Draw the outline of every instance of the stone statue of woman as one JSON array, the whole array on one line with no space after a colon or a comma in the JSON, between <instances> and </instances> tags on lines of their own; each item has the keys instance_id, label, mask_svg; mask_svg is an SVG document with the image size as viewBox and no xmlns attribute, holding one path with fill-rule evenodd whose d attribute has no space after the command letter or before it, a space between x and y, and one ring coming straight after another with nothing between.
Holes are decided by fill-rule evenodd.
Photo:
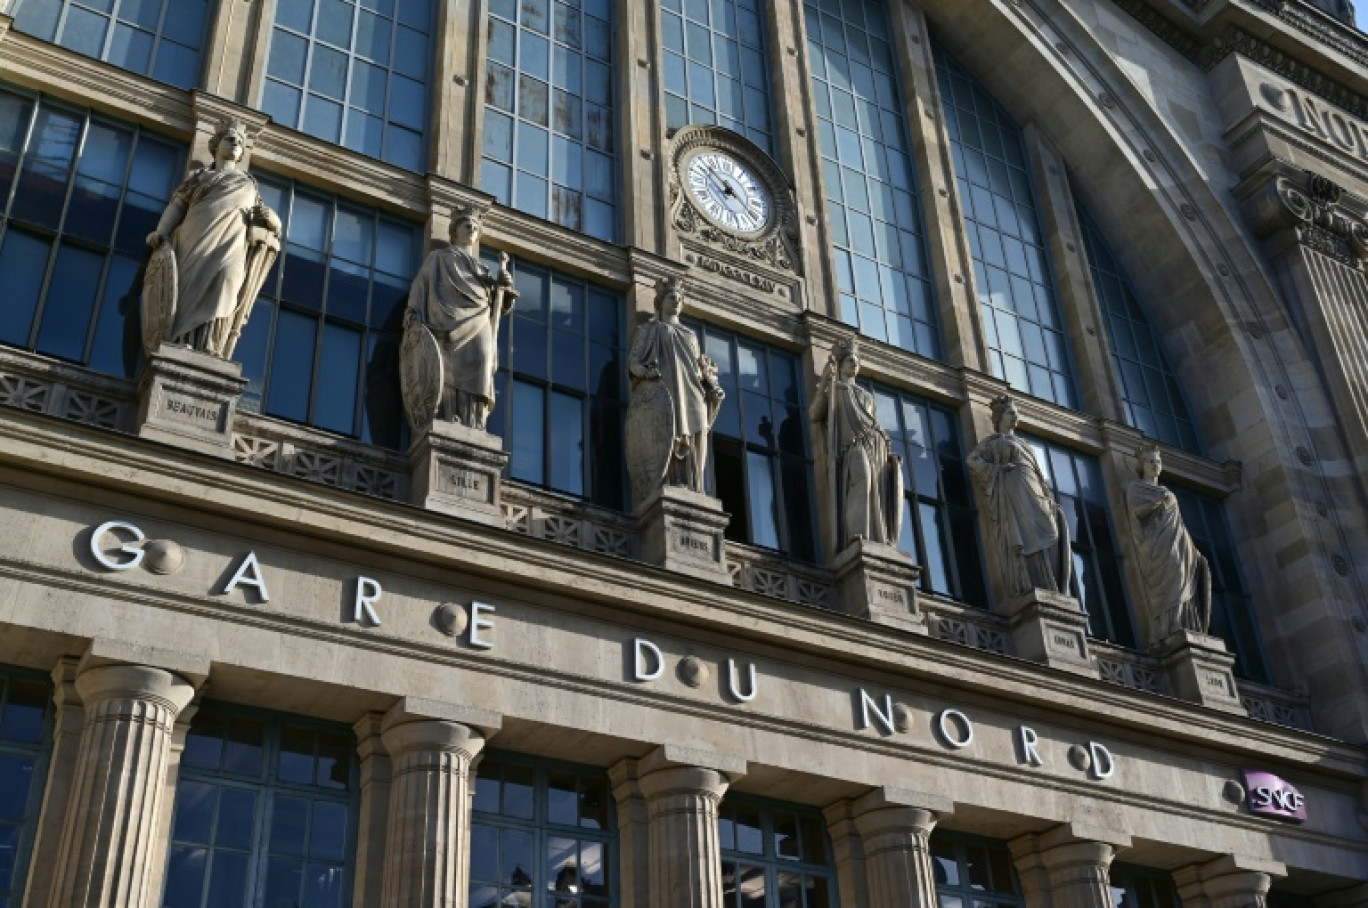
<instances>
[{"instance_id":1,"label":"stone statue of woman","mask_svg":"<svg viewBox=\"0 0 1368 908\"><path fill-rule=\"evenodd\" d=\"M638 328L628 359L632 390L625 428L626 459L635 502L639 505L664 485L679 486L704 494L710 432L725 394L717 381L717 364L701 352L696 334L678 321L685 297L682 283L676 278L658 283L655 302L656 316Z\"/></svg>"},{"instance_id":2,"label":"stone statue of woman","mask_svg":"<svg viewBox=\"0 0 1368 908\"><path fill-rule=\"evenodd\" d=\"M1002 395L990 403L995 433L983 439L966 460L979 495L989 549L988 559L998 593L1010 597L1026 595L1036 588L1069 595L1072 559L1068 524L1029 446L1014 434L1019 417L1012 399Z\"/></svg>"},{"instance_id":3,"label":"stone statue of woman","mask_svg":"<svg viewBox=\"0 0 1368 908\"><path fill-rule=\"evenodd\" d=\"M483 211L465 206L453 212L449 246L430 253L412 283L405 317L405 331L400 353L403 398L414 433L425 432L435 419L455 422L483 432L495 400L494 380L498 365L498 325L517 299L506 253L501 256L501 265L497 275L479 261L479 245Z\"/></svg>"},{"instance_id":4,"label":"stone statue of woman","mask_svg":"<svg viewBox=\"0 0 1368 908\"><path fill-rule=\"evenodd\" d=\"M1155 643L1182 630L1207 634L1211 615L1211 579L1208 562L1195 546L1185 526L1174 494L1157 483L1164 463L1158 445L1144 444L1136 454L1138 478L1127 486L1126 499L1137 562L1149 604Z\"/></svg>"},{"instance_id":5,"label":"stone statue of woman","mask_svg":"<svg viewBox=\"0 0 1368 908\"><path fill-rule=\"evenodd\" d=\"M854 343L843 342L829 359L809 412L814 424L825 429L815 434L825 442L836 524L835 540L838 553L857 539L896 545L901 531L903 508L902 459L892 452L889 437L879 423L872 394L854 383L861 364Z\"/></svg>"},{"instance_id":6,"label":"stone statue of woman","mask_svg":"<svg viewBox=\"0 0 1368 908\"><path fill-rule=\"evenodd\" d=\"M224 121L208 143L214 164L196 170L178 187L147 243L154 250L143 285L143 339L149 356L164 342L183 344L223 359L230 359L254 303L280 247L281 220L261 199L255 179L237 167L246 147L246 134L240 122Z\"/></svg>"}]
</instances>

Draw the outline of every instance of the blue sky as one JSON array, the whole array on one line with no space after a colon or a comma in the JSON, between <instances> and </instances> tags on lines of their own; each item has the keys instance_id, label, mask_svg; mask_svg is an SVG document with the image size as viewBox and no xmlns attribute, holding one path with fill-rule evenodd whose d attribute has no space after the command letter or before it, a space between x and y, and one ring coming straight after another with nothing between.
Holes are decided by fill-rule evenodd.
<instances>
[{"instance_id":1,"label":"blue sky","mask_svg":"<svg viewBox=\"0 0 1368 908\"><path fill-rule=\"evenodd\" d=\"M1353 0L1353 4L1356 12L1356 19L1360 28L1368 28L1368 0Z\"/></svg>"}]
</instances>

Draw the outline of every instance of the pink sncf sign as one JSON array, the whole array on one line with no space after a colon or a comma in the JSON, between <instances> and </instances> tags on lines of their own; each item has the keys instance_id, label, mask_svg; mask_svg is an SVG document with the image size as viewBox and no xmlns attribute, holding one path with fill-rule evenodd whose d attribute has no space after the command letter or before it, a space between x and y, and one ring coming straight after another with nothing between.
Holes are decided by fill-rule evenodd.
<instances>
[{"instance_id":1,"label":"pink sncf sign","mask_svg":"<svg viewBox=\"0 0 1368 908\"><path fill-rule=\"evenodd\" d=\"M1275 775L1263 771L1245 770L1243 774L1247 793L1247 805L1251 814L1304 823L1308 818L1305 798L1294 786Z\"/></svg>"}]
</instances>

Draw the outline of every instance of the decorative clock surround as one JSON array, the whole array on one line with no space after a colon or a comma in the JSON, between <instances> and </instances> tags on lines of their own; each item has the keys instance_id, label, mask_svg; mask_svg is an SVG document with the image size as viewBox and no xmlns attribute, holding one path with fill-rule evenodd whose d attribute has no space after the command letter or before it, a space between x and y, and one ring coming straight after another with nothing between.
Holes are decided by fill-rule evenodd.
<instances>
[{"instance_id":1,"label":"decorative clock surround","mask_svg":"<svg viewBox=\"0 0 1368 908\"><path fill-rule=\"evenodd\" d=\"M708 255L720 252L749 266L761 266L793 274L801 273L797 245L798 230L796 205L789 181L773 160L747 139L727 129L709 124L683 127L674 136L670 154L669 189L671 220L685 245L703 245Z\"/></svg>"}]
</instances>

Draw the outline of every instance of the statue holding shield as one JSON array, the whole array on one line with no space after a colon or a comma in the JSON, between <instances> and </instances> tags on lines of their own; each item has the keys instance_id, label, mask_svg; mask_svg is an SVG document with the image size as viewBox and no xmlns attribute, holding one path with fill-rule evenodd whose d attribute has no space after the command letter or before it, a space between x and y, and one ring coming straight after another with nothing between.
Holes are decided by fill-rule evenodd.
<instances>
[{"instance_id":1,"label":"statue holding shield","mask_svg":"<svg viewBox=\"0 0 1368 908\"><path fill-rule=\"evenodd\" d=\"M483 210L464 206L453 213L450 236L452 245L430 253L413 281L404 318L405 328L400 353L403 398L409 422L415 434L425 433L435 419L455 422L483 433L495 399L494 380L498 365L498 324L517 298L506 254L501 255L499 272L494 273L478 259Z\"/></svg>"},{"instance_id":2,"label":"statue holding shield","mask_svg":"<svg viewBox=\"0 0 1368 908\"><path fill-rule=\"evenodd\" d=\"M154 231L146 239L153 252L145 277L143 293L143 337L146 353L153 354L162 343L184 344L218 358L230 359L266 277L280 249L281 220L263 201L254 178L238 168L248 140L242 124L232 120L222 123L208 143L213 164L196 170L178 187Z\"/></svg>"},{"instance_id":3,"label":"statue holding shield","mask_svg":"<svg viewBox=\"0 0 1368 908\"><path fill-rule=\"evenodd\" d=\"M696 334L678 321L685 294L679 279L666 279L658 284L655 302L656 315L637 330L628 359L632 391L626 422L626 457L635 502L638 506L663 486L678 486L704 494L710 433L725 394L717 381L717 364L701 352Z\"/></svg>"}]
</instances>

